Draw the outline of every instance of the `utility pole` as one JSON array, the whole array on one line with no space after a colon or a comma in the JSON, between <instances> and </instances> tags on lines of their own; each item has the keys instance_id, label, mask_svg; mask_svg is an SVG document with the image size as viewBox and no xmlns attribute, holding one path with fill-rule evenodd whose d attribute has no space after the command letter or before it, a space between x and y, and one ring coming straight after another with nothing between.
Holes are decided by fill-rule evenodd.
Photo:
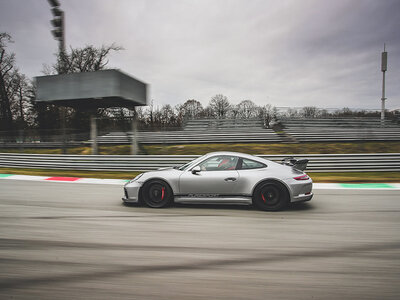
<instances>
[{"instance_id":1,"label":"utility pole","mask_svg":"<svg viewBox=\"0 0 400 300\"><path fill-rule=\"evenodd\" d=\"M381 126L384 127L385 123L385 99L386 101L385 94L385 73L387 70L387 56L386 47L384 43L384 52L382 52L381 61L381 70L383 74L382 88L381 109Z\"/></svg>"}]
</instances>

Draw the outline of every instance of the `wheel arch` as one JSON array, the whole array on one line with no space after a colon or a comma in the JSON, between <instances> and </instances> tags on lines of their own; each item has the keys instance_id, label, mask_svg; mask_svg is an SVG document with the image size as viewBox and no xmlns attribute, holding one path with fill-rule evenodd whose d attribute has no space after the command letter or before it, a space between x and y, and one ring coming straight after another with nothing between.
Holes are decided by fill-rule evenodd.
<instances>
[{"instance_id":1,"label":"wheel arch","mask_svg":"<svg viewBox=\"0 0 400 300\"><path fill-rule=\"evenodd\" d=\"M139 201L142 201L143 197L142 199L143 188L147 182L155 180L159 180L162 181L168 185L172 192L172 201L174 201L175 194L175 190L174 190L173 186L167 179L160 177L152 177L150 178L149 178L143 182L139 190Z\"/></svg>"},{"instance_id":2,"label":"wheel arch","mask_svg":"<svg viewBox=\"0 0 400 300\"><path fill-rule=\"evenodd\" d=\"M274 182L279 184L283 186L288 194L290 203L292 199L292 193L290 188L287 183L280 179L271 177L272 178L265 178L261 180L254 185L252 190L251 193L252 198L257 188L258 187L262 184L270 182Z\"/></svg>"}]
</instances>

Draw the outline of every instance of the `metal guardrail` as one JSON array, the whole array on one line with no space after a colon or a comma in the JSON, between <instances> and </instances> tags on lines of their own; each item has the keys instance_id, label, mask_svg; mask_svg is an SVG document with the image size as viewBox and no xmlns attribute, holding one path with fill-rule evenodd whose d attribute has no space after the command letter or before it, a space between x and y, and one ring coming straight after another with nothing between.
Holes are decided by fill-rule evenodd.
<instances>
[{"instance_id":1,"label":"metal guardrail","mask_svg":"<svg viewBox=\"0 0 400 300\"><path fill-rule=\"evenodd\" d=\"M5 143L0 142L0 148L6 149L31 148L61 148L65 145L61 142L37 142L28 143L30 142L21 143L17 143L3 142ZM77 141L78 142L73 141L69 141L65 143L66 147L82 147L87 146L88 142L84 141L81 142Z\"/></svg>"},{"instance_id":2,"label":"metal guardrail","mask_svg":"<svg viewBox=\"0 0 400 300\"><path fill-rule=\"evenodd\" d=\"M241 128L223 129L217 130L206 128L200 131L190 130L151 132L138 132L137 135L138 142L142 144L182 144L205 143L255 143L253 142L273 143L282 142L281 136L277 134L271 129L265 129L261 128ZM97 138L99 144L127 144L131 143L131 132L111 132Z\"/></svg>"},{"instance_id":3,"label":"metal guardrail","mask_svg":"<svg viewBox=\"0 0 400 300\"><path fill-rule=\"evenodd\" d=\"M145 171L154 170L164 167L178 166L190 161L198 157L198 155L94 155L63 155L41 154L26 154L0 153L0 167L23 168L48 169L82 170L105 171ZM400 171L400 153L386 153L382 154L303 154L281 155L258 155L261 157L277 162L281 161L284 157L293 156L297 158L308 158L310 161L307 168L307 172L354 172L377 171Z\"/></svg>"}]
</instances>

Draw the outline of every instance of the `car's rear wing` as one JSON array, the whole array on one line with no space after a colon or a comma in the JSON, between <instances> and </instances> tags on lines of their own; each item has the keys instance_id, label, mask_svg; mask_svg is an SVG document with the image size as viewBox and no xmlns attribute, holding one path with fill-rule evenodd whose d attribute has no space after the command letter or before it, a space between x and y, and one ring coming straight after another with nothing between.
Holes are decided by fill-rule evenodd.
<instances>
[{"instance_id":1,"label":"car's rear wing","mask_svg":"<svg viewBox=\"0 0 400 300\"><path fill-rule=\"evenodd\" d=\"M282 160L282 164L290 166L298 170L303 171L305 170L309 161L308 159L302 159L298 160L293 157L287 157Z\"/></svg>"}]
</instances>

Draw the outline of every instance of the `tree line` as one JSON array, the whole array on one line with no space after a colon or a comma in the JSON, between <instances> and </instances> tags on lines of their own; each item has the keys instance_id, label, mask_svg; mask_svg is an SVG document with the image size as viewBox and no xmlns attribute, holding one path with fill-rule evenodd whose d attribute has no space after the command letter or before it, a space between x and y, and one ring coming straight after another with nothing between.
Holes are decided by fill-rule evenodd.
<instances>
[{"instance_id":1,"label":"tree line","mask_svg":"<svg viewBox=\"0 0 400 300\"><path fill-rule=\"evenodd\" d=\"M232 104L227 97L221 94L217 94L211 98L206 106L196 99L190 99L174 106L167 104L160 106L151 101L149 105L144 107L138 107L134 110L123 108L97 109L97 116L100 130L106 131L115 128L123 130L130 130L130 119L135 116L138 121L138 128L144 130L157 130L165 128L180 128L188 119L209 118L221 119L225 118L240 119L261 118L266 126L274 119L278 117L305 117L309 118L343 116L378 116L378 112L354 111L347 108L333 112L329 112L313 106L309 106L298 109L291 108L281 111L269 104L259 106L250 100L244 100L236 104ZM56 131L60 129L63 121L69 130L82 131L89 131L89 113L71 108L63 108L53 105L39 103L35 101L36 95L34 82L22 73L17 66L15 54L8 51L8 45L13 42L11 36L6 33L0 33L0 131L18 131L32 129L47 131ZM87 46L80 48L71 48L64 52L56 54L56 62L49 66L45 66L43 73L47 75L87 72L102 70L107 68L109 54L114 51L121 51L122 47L113 44L99 47Z\"/></svg>"}]
</instances>

